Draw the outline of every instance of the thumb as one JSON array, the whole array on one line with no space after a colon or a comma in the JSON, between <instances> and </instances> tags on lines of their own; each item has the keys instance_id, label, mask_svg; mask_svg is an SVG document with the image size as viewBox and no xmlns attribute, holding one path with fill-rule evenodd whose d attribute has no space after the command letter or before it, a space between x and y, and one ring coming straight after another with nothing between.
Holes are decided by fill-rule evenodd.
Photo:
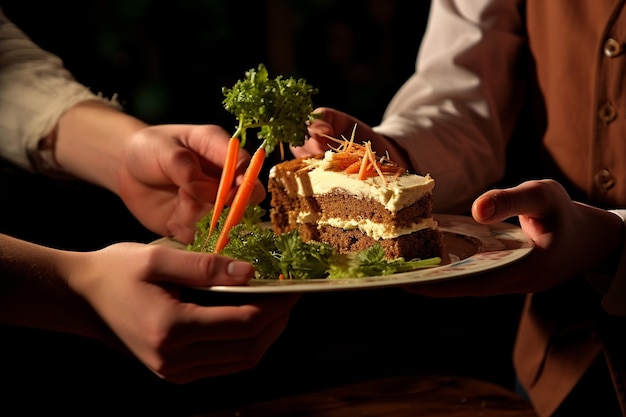
<instances>
[{"instance_id":1,"label":"thumb","mask_svg":"<svg viewBox=\"0 0 626 417\"><path fill-rule=\"evenodd\" d=\"M487 191L475 200L472 206L472 215L478 223L494 223L502 221L514 216L524 216L542 218L547 216L558 208L559 201L569 201L569 197L564 189L558 182L551 180L535 180L524 182L514 187L504 189Z\"/></svg>"},{"instance_id":2,"label":"thumb","mask_svg":"<svg viewBox=\"0 0 626 417\"><path fill-rule=\"evenodd\" d=\"M154 272L157 280L188 286L236 285L242 285L248 282L254 275L254 267L247 262L216 254L200 253L165 247L157 247L159 253L154 255Z\"/></svg>"}]
</instances>

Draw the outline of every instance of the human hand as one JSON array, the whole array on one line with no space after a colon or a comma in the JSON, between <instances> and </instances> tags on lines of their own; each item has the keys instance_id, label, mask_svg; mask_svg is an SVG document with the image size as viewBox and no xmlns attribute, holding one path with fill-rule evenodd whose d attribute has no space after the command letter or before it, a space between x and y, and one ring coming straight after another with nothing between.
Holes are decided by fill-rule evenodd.
<instances>
[{"instance_id":1,"label":"human hand","mask_svg":"<svg viewBox=\"0 0 626 417\"><path fill-rule=\"evenodd\" d=\"M226 156L228 143L230 136L223 128L215 125L158 125L141 129L135 132L125 146L124 158L119 171L119 181L118 194L132 213L149 229L163 236L171 236L184 243L193 241L197 221L213 207L221 173ZM242 148L239 153L235 183L230 194L230 200L234 195L236 188L241 182L246 168L250 160L250 154ZM265 197L265 189L258 179L250 203L260 203Z\"/></svg>"},{"instance_id":2,"label":"human hand","mask_svg":"<svg viewBox=\"0 0 626 417\"><path fill-rule=\"evenodd\" d=\"M369 125L350 115L332 108L320 107L315 110L314 113L321 113L322 117L314 120L309 124L308 129L309 137L302 146L290 148L295 157L301 157L311 156L321 154L329 149L329 145L336 146L336 142L332 141L328 136L338 139L343 137L350 139L354 132L354 138L356 142L370 141L372 145L372 149L381 156L388 152L390 159L401 166L408 167L404 157L393 142L382 135L375 132Z\"/></svg>"},{"instance_id":3,"label":"human hand","mask_svg":"<svg viewBox=\"0 0 626 417\"><path fill-rule=\"evenodd\" d=\"M617 251L621 250L623 230L622 220L610 212L572 201L563 187L553 180L536 180L523 183L515 187L501 190L490 190L476 199L472 207L472 215L477 222L485 224L496 223L517 215L524 234L534 241L535 247L527 257L506 267L476 276L436 283L407 287L408 291L431 296L483 296L518 293L529 293L547 290L583 273L605 268L611 269L610 263Z\"/></svg>"},{"instance_id":4,"label":"human hand","mask_svg":"<svg viewBox=\"0 0 626 417\"><path fill-rule=\"evenodd\" d=\"M317 155L323 153L329 149L329 145L336 145L336 143L329 138L329 136L338 139L342 136L350 138L356 126L355 134L359 137L370 137L376 135L369 126L350 115L331 108L321 107L314 110L314 114L321 114L321 117L310 122L308 130L309 137L302 146L296 147L291 147L292 153L297 157L303 157Z\"/></svg>"},{"instance_id":5,"label":"human hand","mask_svg":"<svg viewBox=\"0 0 626 417\"><path fill-rule=\"evenodd\" d=\"M207 307L180 301L180 286L242 285L253 276L253 266L247 263L218 255L191 252L155 245L119 243L94 252L74 253L61 268L66 271L70 287L85 298L128 349L150 369L162 378L180 384L203 378L236 372L254 367L287 325L290 310L298 299L296 295L267 296L245 305Z\"/></svg>"}]
</instances>

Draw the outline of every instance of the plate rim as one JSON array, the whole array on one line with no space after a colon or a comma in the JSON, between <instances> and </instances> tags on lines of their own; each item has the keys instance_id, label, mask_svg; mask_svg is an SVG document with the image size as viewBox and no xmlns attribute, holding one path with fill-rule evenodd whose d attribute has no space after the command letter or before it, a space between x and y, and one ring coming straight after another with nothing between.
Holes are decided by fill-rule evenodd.
<instances>
[{"instance_id":1,"label":"plate rim","mask_svg":"<svg viewBox=\"0 0 626 417\"><path fill-rule=\"evenodd\" d=\"M252 279L246 285L234 286L224 286L192 287L198 290L204 291L238 293L296 293L375 289L409 285L460 278L487 272L520 260L529 255L535 247L534 242L524 235L520 227L512 223L502 222L487 225L478 223L470 216L451 214L434 214L433 216L438 223L441 231L477 239L481 244L476 253L462 259L439 266L387 275L356 278L297 280L266 280ZM164 236L149 244L184 245ZM506 247L512 242L520 245L516 248Z\"/></svg>"}]
</instances>

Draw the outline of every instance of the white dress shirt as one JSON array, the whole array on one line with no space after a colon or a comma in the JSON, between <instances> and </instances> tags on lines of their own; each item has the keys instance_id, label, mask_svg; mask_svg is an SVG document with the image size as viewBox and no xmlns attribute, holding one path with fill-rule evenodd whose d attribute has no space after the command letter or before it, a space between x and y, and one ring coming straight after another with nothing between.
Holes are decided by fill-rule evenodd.
<instances>
[{"instance_id":1,"label":"white dress shirt","mask_svg":"<svg viewBox=\"0 0 626 417\"><path fill-rule=\"evenodd\" d=\"M379 126L374 128L377 132L390 137L407 152L413 167L422 174L429 173L436 181L434 199L435 211L469 213L472 201L489 186L501 180L504 174L506 146L513 130L523 94L523 82L511 79L517 72L515 68L520 50L526 40L520 35L523 23L516 8L520 5L518 0L475 0L462 2L450 0L432 1L428 23L418 55L415 72L397 93L390 103Z\"/></svg>"},{"instance_id":2,"label":"white dress shirt","mask_svg":"<svg viewBox=\"0 0 626 417\"><path fill-rule=\"evenodd\" d=\"M60 170L54 159L54 144L43 140L51 133L60 117L65 111L80 102L90 100L99 100L119 108L118 104L93 93L85 86L77 82L63 64L60 58L39 48L0 11L0 156L27 170L45 172L51 174Z\"/></svg>"},{"instance_id":3,"label":"white dress shirt","mask_svg":"<svg viewBox=\"0 0 626 417\"><path fill-rule=\"evenodd\" d=\"M452 212L469 213L472 201L479 195L502 178L505 172L506 148L515 126L524 94L525 80L517 66L522 48L526 42L524 24L520 13L524 2L520 0L475 0L469 1L437 0L432 2L428 24L418 54L415 73L411 76L392 99L379 126L374 128L377 132L389 137L406 151L415 170L423 174L428 173L435 179L434 202L436 212ZM603 300L603 305L610 314L626 315L626 246L617 278ZM613 212L626 220L626 209Z\"/></svg>"}]
</instances>

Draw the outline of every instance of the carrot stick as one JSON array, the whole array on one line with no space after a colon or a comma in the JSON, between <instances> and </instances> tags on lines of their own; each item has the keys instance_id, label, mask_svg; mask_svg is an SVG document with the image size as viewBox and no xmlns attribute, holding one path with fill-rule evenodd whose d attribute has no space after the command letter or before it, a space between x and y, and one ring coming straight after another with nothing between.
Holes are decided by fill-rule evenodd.
<instances>
[{"instance_id":1,"label":"carrot stick","mask_svg":"<svg viewBox=\"0 0 626 417\"><path fill-rule=\"evenodd\" d=\"M265 149L262 145L255 152L252 157L249 165L244 175L242 182L237 191L225 220L224 225L216 242L214 253L220 253L229 242L229 233L232 228L240 222L245 212L246 207L248 204L261 169L266 155Z\"/></svg>"},{"instance_id":2,"label":"carrot stick","mask_svg":"<svg viewBox=\"0 0 626 417\"><path fill-rule=\"evenodd\" d=\"M212 218L210 223L209 236L211 235L217 224L220 215L225 205L227 196L234 179L238 157L238 153L240 145L240 140L236 137L232 137L229 142L227 151L226 160L222 172L213 210Z\"/></svg>"}]
</instances>

